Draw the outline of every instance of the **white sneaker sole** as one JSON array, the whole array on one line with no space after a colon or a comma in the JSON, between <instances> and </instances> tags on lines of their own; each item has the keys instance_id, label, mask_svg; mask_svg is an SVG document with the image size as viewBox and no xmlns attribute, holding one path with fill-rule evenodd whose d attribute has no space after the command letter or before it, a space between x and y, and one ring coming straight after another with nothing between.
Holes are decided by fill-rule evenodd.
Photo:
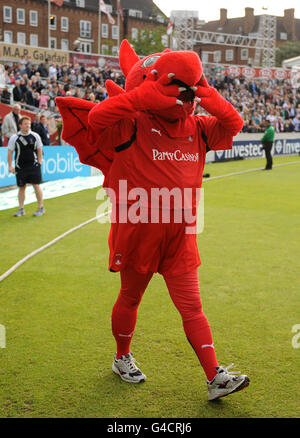
<instances>
[{"instance_id":1,"label":"white sneaker sole","mask_svg":"<svg viewBox=\"0 0 300 438\"><path fill-rule=\"evenodd\" d=\"M223 390L219 390L220 392L215 392L214 394L210 394L209 392L209 401L213 401L226 396L234 393L244 389L245 388L249 386L250 380L248 376L246 376L244 380L238 384L235 388L233 388L229 391L225 393L226 392L221 392Z\"/></svg>"},{"instance_id":2,"label":"white sneaker sole","mask_svg":"<svg viewBox=\"0 0 300 438\"><path fill-rule=\"evenodd\" d=\"M141 383L145 381L146 380L146 376L145 375L141 376L140 380L135 380L129 377L126 377L126 375L122 375L119 370L113 362L112 367L112 371L120 376L120 378L124 381L128 383Z\"/></svg>"}]
</instances>

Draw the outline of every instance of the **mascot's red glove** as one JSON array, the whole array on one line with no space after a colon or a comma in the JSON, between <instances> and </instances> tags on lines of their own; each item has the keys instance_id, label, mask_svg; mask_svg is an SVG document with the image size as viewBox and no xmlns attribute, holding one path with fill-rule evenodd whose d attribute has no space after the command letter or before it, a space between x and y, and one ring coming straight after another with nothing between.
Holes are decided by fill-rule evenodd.
<instances>
[{"instance_id":1,"label":"mascot's red glove","mask_svg":"<svg viewBox=\"0 0 300 438\"><path fill-rule=\"evenodd\" d=\"M203 108L210 114L216 117L225 128L234 136L239 133L243 126L243 120L238 113L228 101L219 94L217 90L209 85L206 79L203 75L196 87L190 87L194 92L196 97L195 99L198 104Z\"/></svg>"},{"instance_id":2,"label":"mascot's red glove","mask_svg":"<svg viewBox=\"0 0 300 438\"><path fill-rule=\"evenodd\" d=\"M138 111L151 111L164 110L177 105L182 105L181 101L177 99L181 91L186 89L175 85L170 85L175 74L171 73L162 75L157 81L156 78L156 71L153 71L148 74L144 82L138 87L134 89L127 94L129 100L134 108Z\"/></svg>"}]
</instances>

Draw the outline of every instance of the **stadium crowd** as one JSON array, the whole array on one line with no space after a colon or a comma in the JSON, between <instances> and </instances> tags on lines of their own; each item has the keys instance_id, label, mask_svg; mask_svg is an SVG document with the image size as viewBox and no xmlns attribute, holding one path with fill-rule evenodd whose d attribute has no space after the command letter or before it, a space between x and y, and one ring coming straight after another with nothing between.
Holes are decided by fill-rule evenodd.
<instances>
[{"instance_id":1,"label":"stadium crowd","mask_svg":"<svg viewBox=\"0 0 300 438\"><path fill-rule=\"evenodd\" d=\"M12 65L5 64L5 85L0 98L2 103L11 103L11 93L14 102L27 105L34 108L35 112L43 113L50 112L58 121L61 117L55 104L55 96L71 96L78 97L98 103L107 98L107 93L105 87L105 81L110 78L123 88L125 83L125 78L118 70L111 68L107 65L103 68L72 64L59 65L55 63L42 63L34 66L29 59L23 57L20 62ZM265 128L264 123L265 119L269 119L277 132L300 132L300 88L294 93L289 81L269 80L251 81L241 78L232 78L228 76L218 77L211 74L208 78L209 83L217 88L219 92L237 108L244 120L243 132L248 132L252 133L263 132ZM195 113L205 113L198 105Z\"/></svg>"}]
</instances>

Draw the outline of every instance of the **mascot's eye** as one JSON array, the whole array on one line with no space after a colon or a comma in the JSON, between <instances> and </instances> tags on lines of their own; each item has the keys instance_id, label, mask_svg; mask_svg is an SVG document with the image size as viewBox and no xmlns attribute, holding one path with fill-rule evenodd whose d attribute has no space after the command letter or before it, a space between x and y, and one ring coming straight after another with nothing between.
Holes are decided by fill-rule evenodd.
<instances>
[{"instance_id":1,"label":"mascot's eye","mask_svg":"<svg viewBox=\"0 0 300 438\"><path fill-rule=\"evenodd\" d=\"M152 56L148 58L143 62L144 63L140 66L143 67L148 67L154 64L160 57L161 56Z\"/></svg>"}]
</instances>

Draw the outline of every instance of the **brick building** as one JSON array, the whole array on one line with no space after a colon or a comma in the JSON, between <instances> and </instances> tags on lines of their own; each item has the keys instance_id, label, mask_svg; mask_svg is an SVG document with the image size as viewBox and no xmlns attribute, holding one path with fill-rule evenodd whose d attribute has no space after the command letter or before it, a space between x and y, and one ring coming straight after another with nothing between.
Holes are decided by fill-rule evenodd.
<instances>
[{"instance_id":1,"label":"brick building","mask_svg":"<svg viewBox=\"0 0 300 438\"><path fill-rule=\"evenodd\" d=\"M101 13L101 29L99 33L99 23L98 0L64 0L63 5L58 7L54 2L50 2L50 14L51 18L50 31L48 32L49 15L48 0L2 0L0 10L0 43L15 44L22 46L45 48L67 51L79 50L83 53L98 53L116 55L118 51L118 42L124 38L140 38L141 30L146 28L153 29L158 26L167 26L168 19L157 7L152 0L122 0L123 20L118 20L117 0L106 0L105 3L115 22L114 25L110 23L106 14Z\"/></svg>"},{"instance_id":2,"label":"brick building","mask_svg":"<svg viewBox=\"0 0 300 438\"><path fill-rule=\"evenodd\" d=\"M238 35L253 36L258 35L260 18L260 15L254 15L254 9L249 7L245 7L245 17L227 18L227 9L224 8L220 9L220 16L219 20L212 21L205 23L200 23L197 27L204 31ZM203 61L212 63L214 62L226 64L230 64L245 65L252 64L255 56L255 48L244 48L236 46L227 46L223 44L208 44L202 43L196 45L195 49L200 55ZM283 16L276 17L276 46L282 45L287 41L300 41L300 19L295 18L294 13L294 9L286 9Z\"/></svg>"}]
</instances>

